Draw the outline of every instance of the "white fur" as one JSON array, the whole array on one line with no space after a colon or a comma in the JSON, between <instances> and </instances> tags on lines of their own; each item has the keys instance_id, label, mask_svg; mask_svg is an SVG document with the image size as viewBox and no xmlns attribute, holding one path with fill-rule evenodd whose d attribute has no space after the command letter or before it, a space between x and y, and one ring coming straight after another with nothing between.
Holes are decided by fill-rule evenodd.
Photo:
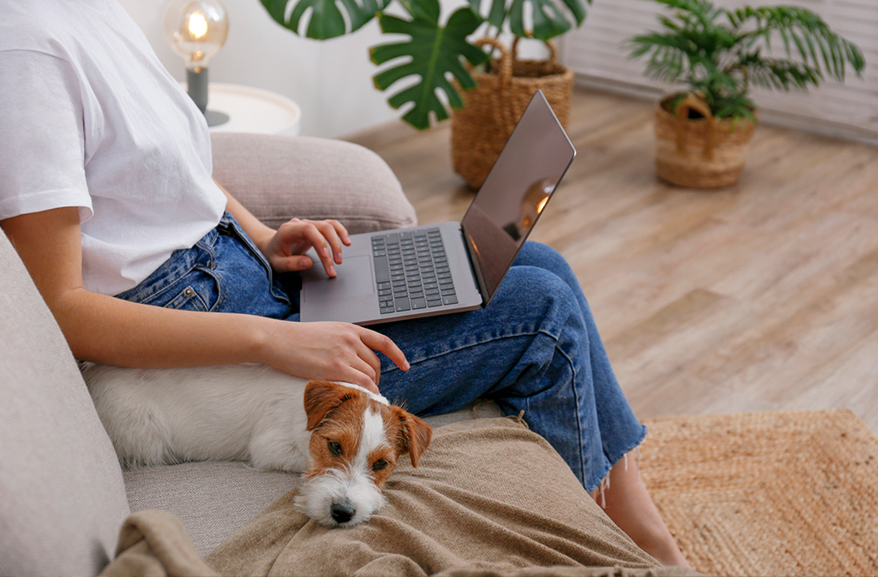
<instances>
[{"instance_id":1,"label":"white fur","mask_svg":"<svg viewBox=\"0 0 878 577\"><path fill-rule=\"evenodd\" d=\"M249 460L255 468L300 472L306 471L310 457L309 450L310 432L305 429L307 422L303 399L306 382L264 365L243 365L166 369L132 369L89 364L83 367L83 374L102 422L123 464L130 467L149 466L199 460ZM326 526L340 526L332 518L330 510L333 503L345 500L355 504L356 516L342 526L351 526L366 520L384 504L384 498L373 480L366 453L351 469L334 470L308 480L301 488L296 503L300 511ZM376 448L380 443L388 443L381 416L370 411L364 423L362 447ZM384 404L389 404L385 398L353 385L347 385L365 391Z\"/></svg>"},{"instance_id":2,"label":"white fur","mask_svg":"<svg viewBox=\"0 0 878 577\"><path fill-rule=\"evenodd\" d=\"M384 506L385 499L380 490L374 483L368 471L358 466L340 469L331 469L325 474L312 478L300 488L295 500L296 509L321 524L328 527L340 526L331 516L332 505L346 500L354 504L357 513L343 526L352 526L368 520L374 512Z\"/></svg>"},{"instance_id":3,"label":"white fur","mask_svg":"<svg viewBox=\"0 0 878 577\"><path fill-rule=\"evenodd\" d=\"M190 368L160 369L131 369L89 364L82 371L100 417L122 462L132 467L202 460L250 460L255 468L302 472L308 464L310 434L307 430L303 399L306 382L264 365L236 365Z\"/></svg>"},{"instance_id":4,"label":"white fur","mask_svg":"<svg viewBox=\"0 0 878 577\"><path fill-rule=\"evenodd\" d=\"M387 433L382 416L371 409L367 409L363 420L363 424L356 461L357 466L369 467L368 456L374 451L385 446L389 446L389 441L387 437Z\"/></svg>"}]
</instances>

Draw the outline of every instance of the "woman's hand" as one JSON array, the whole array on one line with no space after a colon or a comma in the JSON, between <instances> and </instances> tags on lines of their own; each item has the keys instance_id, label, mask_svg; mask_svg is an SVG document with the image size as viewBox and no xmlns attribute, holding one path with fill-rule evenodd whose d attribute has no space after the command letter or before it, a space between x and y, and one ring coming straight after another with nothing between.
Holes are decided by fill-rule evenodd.
<instances>
[{"instance_id":1,"label":"woman's hand","mask_svg":"<svg viewBox=\"0 0 878 577\"><path fill-rule=\"evenodd\" d=\"M276 320L267 337L268 352L265 362L282 371L304 378L347 382L359 385L377 393L381 370L381 363L375 351L383 353L402 370L409 370L409 365L403 353L390 338L369 329L348 323L330 322L293 322Z\"/></svg>"},{"instance_id":2,"label":"woman's hand","mask_svg":"<svg viewBox=\"0 0 878 577\"><path fill-rule=\"evenodd\" d=\"M216 184L227 197L227 210L232 214L268 260L273 269L280 272L308 270L313 264L312 260L304 255L310 248L314 248L329 277L336 277L335 264L342 264L342 245L351 245L347 229L336 220L321 220L293 219L284 224L276 231L262 223L217 182Z\"/></svg>"},{"instance_id":3,"label":"woman's hand","mask_svg":"<svg viewBox=\"0 0 878 577\"><path fill-rule=\"evenodd\" d=\"M347 231L343 225L335 220L327 220L315 221L303 219L293 219L282 225L262 249L273 269L280 272L306 270L313 265L312 259L304 255L310 248L314 248L328 276L336 277L335 264L342 264L342 245L350 246L351 242Z\"/></svg>"}]
</instances>

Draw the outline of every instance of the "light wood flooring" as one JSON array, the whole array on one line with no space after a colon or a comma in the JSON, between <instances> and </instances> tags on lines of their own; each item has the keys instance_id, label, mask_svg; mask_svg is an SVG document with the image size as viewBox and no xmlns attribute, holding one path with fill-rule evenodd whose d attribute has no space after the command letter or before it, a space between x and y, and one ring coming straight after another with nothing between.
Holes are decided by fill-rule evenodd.
<instances>
[{"instance_id":1,"label":"light wood flooring","mask_svg":"<svg viewBox=\"0 0 878 577\"><path fill-rule=\"evenodd\" d=\"M878 434L878 147L761 125L752 143L744 175L737 186L720 192L702 192L665 186L655 178L651 102L577 88L573 102L569 131L579 154L560 189L544 213L532 237L558 249L572 264L589 300L620 382L638 417L752 411L851 408ZM419 133L398 121L348 138L375 150L395 170L422 224L460 219L473 196L450 167L450 123Z\"/></svg>"}]
</instances>

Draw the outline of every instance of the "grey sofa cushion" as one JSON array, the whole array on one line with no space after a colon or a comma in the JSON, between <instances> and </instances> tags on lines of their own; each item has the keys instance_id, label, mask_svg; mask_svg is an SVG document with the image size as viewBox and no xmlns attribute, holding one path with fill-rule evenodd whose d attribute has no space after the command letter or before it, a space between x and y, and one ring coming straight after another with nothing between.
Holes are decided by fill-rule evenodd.
<instances>
[{"instance_id":1,"label":"grey sofa cushion","mask_svg":"<svg viewBox=\"0 0 878 577\"><path fill-rule=\"evenodd\" d=\"M119 527L129 512L121 470L111 444L99 420L73 357L60 330L5 235L0 232L0 325L3 335L0 351L0 575L97 574L113 556Z\"/></svg>"},{"instance_id":2,"label":"grey sofa cushion","mask_svg":"<svg viewBox=\"0 0 878 577\"><path fill-rule=\"evenodd\" d=\"M257 217L274 228L294 217L313 219L338 219L353 233L414 226L417 222L414 209L405 196L396 177L384 161L373 152L361 146L342 141L320 138L219 132L212 134L214 178Z\"/></svg>"},{"instance_id":3,"label":"grey sofa cushion","mask_svg":"<svg viewBox=\"0 0 878 577\"><path fill-rule=\"evenodd\" d=\"M200 462L126 471L124 477L128 493L131 510L158 509L170 512L179 517L199 554L205 556L241 526L277 499L301 483L300 475L280 472L255 470L240 462Z\"/></svg>"}]
</instances>

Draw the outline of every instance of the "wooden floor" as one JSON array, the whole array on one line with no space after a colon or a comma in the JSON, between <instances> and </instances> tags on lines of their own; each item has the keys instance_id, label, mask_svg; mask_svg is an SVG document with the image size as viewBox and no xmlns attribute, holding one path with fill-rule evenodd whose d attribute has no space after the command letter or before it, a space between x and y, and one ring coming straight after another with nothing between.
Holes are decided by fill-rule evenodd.
<instances>
[{"instance_id":1,"label":"wooden floor","mask_svg":"<svg viewBox=\"0 0 878 577\"><path fill-rule=\"evenodd\" d=\"M569 132L579 154L557 194L544 213L532 237L558 249L572 264L588 297L621 385L639 417L749 411L851 408L878 434L878 148L762 125L753 140L745 173L736 187L719 192L700 192L666 186L655 179L653 160L652 103L578 88L574 96ZM397 122L348 138L378 152L396 172L422 224L460 218L473 196L450 167L449 123L421 133Z\"/></svg>"}]
</instances>

